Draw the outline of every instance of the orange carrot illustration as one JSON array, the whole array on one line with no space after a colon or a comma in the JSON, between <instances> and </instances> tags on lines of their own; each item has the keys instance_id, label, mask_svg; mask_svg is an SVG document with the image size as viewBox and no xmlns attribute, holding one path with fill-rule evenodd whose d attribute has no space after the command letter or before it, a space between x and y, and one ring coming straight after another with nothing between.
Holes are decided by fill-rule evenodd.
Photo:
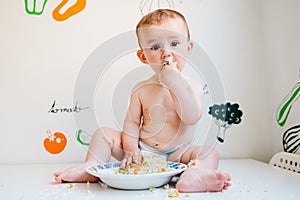
<instances>
[{"instance_id":1,"label":"orange carrot illustration","mask_svg":"<svg viewBox=\"0 0 300 200\"><path fill-rule=\"evenodd\" d=\"M84 9L86 5L86 0L77 0L77 1L74 5L69 8L63 13L61 14L60 12L61 8L67 4L69 0L62 0L62 2L56 7L52 13L53 18L58 21L63 21L69 18L78 13Z\"/></svg>"}]
</instances>

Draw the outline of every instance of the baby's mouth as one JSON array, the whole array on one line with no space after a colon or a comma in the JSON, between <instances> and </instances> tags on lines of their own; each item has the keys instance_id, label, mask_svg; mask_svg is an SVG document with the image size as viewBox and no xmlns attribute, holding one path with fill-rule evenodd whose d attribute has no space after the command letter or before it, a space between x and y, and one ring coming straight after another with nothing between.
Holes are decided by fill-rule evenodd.
<instances>
[{"instance_id":1,"label":"baby's mouth","mask_svg":"<svg viewBox=\"0 0 300 200\"><path fill-rule=\"evenodd\" d=\"M171 64L170 63L169 61L165 61L163 64L163 66L167 66Z\"/></svg>"},{"instance_id":2,"label":"baby's mouth","mask_svg":"<svg viewBox=\"0 0 300 200\"><path fill-rule=\"evenodd\" d=\"M172 67L172 66L176 67L177 66L177 62L174 62L166 61L164 62L163 62L162 66L165 67L169 66Z\"/></svg>"}]
</instances>

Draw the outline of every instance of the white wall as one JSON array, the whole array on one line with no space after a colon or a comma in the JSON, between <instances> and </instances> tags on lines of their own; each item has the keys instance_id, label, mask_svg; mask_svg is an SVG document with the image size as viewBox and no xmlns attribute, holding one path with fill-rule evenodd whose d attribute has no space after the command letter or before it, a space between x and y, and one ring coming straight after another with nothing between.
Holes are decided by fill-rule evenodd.
<instances>
[{"instance_id":1,"label":"white wall","mask_svg":"<svg viewBox=\"0 0 300 200\"><path fill-rule=\"evenodd\" d=\"M28 15L25 11L23 3L7 2L0 8L0 56L0 74L1 104L0 124L2 140L0 142L0 162L5 163L28 162L82 162L85 156L86 149L76 141L75 136L77 128L72 114L52 114L47 112L55 99L58 107L73 107L73 95L76 79L84 63L94 50L106 41L119 34L133 30L141 15L138 8L140 0L124 1L111 1L88 1L87 7L79 14L63 22L57 22L51 16L52 11L60 1L49 1L43 14L39 16ZM274 32L286 30L283 34L288 39L292 40L287 30L295 26L286 22L297 17L287 17L284 24L278 19L274 22L273 17L277 16L279 8L284 7L286 1L274 1L246 0L184 0L182 4L174 0L176 9L182 12L186 17L191 28L192 39L204 49L214 63L221 76L224 85L227 101L239 103L244 113L241 124L228 129L225 143L217 146L223 158L251 157L261 160L267 161L273 153L279 150L279 138L269 131L274 126L269 118L273 116L274 106L278 103L272 101L272 96L278 95L278 100L283 96L285 92L276 93L274 85L273 74L268 76L273 70L273 60L277 68L295 67L296 71L278 70L277 76L282 80L291 79L283 77L286 72L290 74L285 76L297 74L296 49L289 54L294 60L286 58L289 62L287 66L283 60L281 64L276 50L290 51L291 47L284 49L272 46L283 36L274 36ZM64 132L68 139L68 144L62 153L53 156L43 149L43 142L47 130ZM87 105L79 101L81 106L95 106L97 119L109 126L116 125L107 110L102 114L100 105ZM137 60L127 63L135 58L134 54L129 54L113 63L124 67L141 66ZM282 15L289 14L291 10L296 9L297 2L289 0L290 6L286 7ZM279 85L287 91L297 79L298 74L290 84L285 82ZM107 95L97 92L94 99L100 99ZM106 77L108 81L116 78L113 74L112 77ZM270 92L271 98L267 99L266 91ZM292 36L297 38L297 30Z\"/></svg>"},{"instance_id":2,"label":"white wall","mask_svg":"<svg viewBox=\"0 0 300 200\"><path fill-rule=\"evenodd\" d=\"M299 124L299 118L300 116L299 109L300 104L297 100L293 105L290 114L285 125L281 127L276 121L277 117L277 110L284 98L290 93L292 89L299 80L300 76L300 59L299 55L300 49L300 13L299 15L300 2L296 0L289 0L285 1L281 0L264 0L262 3L262 18L263 26L264 66L266 73L265 79L267 87L266 91L268 98L267 104L268 112L268 123L270 126L270 133L269 135L271 143L272 152L274 153L282 151L282 137L284 132L291 127Z\"/></svg>"},{"instance_id":3,"label":"white wall","mask_svg":"<svg viewBox=\"0 0 300 200\"><path fill-rule=\"evenodd\" d=\"M1 135L3 139L0 143L0 162L58 162L83 161L86 151L75 139L76 128L72 114L49 114L48 111L55 99L59 107L72 107L74 86L79 70L90 53L103 42L115 35L127 31L132 30L137 22L137 18L140 14L137 8L138 0L128 4L124 1L89 1L84 11L64 22L56 22L50 14L60 1L48 1L47 5L43 14L39 16L29 15L25 12L24 1L19 2L9 1L1 6L0 23L1 29L0 38L1 42L0 51L1 57L0 62L1 112L0 119ZM56 155L50 154L44 150L43 143L47 130L63 132L68 138L68 143L63 153Z\"/></svg>"},{"instance_id":4,"label":"white wall","mask_svg":"<svg viewBox=\"0 0 300 200\"><path fill-rule=\"evenodd\" d=\"M201 44L215 63L219 70L222 76L226 92L226 97L228 101L239 103L244 113L242 124L234 127L228 131L226 145L219 145L222 157L252 157L262 160L268 160L270 156L270 152L268 135L268 126L266 123L266 104L264 73L262 63L261 13L260 0L251 1L227 0L228 1L216 0L211 1L200 1L185 9L192 27L197 27L192 33L194 38Z\"/></svg>"}]
</instances>

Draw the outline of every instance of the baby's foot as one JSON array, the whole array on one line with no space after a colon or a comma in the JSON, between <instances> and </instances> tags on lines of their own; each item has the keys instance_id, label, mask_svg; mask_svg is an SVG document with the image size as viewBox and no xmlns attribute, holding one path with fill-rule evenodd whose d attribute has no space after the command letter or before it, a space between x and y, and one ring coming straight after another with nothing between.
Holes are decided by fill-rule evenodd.
<instances>
[{"instance_id":1,"label":"baby's foot","mask_svg":"<svg viewBox=\"0 0 300 200\"><path fill-rule=\"evenodd\" d=\"M98 182L99 179L97 177L93 176L86 172L86 168L91 165L87 163L85 163L81 164L81 165L70 168L67 169L61 172L55 172L54 175L55 180L59 182Z\"/></svg>"},{"instance_id":2,"label":"baby's foot","mask_svg":"<svg viewBox=\"0 0 300 200\"><path fill-rule=\"evenodd\" d=\"M209 170L198 168L188 168L180 177L179 181L176 185L176 189L177 189L181 192L217 192L228 189L228 188L231 184L230 180L231 180L230 176L226 173L214 170Z\"/></svg>"}]
</instances>

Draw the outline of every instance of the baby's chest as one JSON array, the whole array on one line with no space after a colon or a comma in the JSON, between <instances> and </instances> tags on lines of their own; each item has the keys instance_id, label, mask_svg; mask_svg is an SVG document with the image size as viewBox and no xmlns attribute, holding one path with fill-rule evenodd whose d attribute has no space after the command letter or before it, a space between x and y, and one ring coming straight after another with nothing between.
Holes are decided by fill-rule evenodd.
<instances>
[{"instance_id":1,"label":"baby's chest","mask_svg":"<svg viewBox=\"0 0 300 200\"><path fill-rule=\"evenodd\" d=\"M159 90L151 93L149 93L143 98L142 105L143 115L149 116L157 118L163 117L163 118L169 115L172 115L172 113L175 113L174 103L172 98L171 95L168 90Z\"/></svg>"},{"instance_id":2,"label":"baby's chest","mask_svg":"<svg viewBox=\"0 0 300 200\"><path fill-rule=\"evenodd\" d=\"M165 109L173 109L173 100L169 90L166 89L161 87L157 87L143 93L143 94L141 97L142 102L141 102L144 109L150 110L151 109L154 107L162 107Z\"/></svg>"}]
</instances>

